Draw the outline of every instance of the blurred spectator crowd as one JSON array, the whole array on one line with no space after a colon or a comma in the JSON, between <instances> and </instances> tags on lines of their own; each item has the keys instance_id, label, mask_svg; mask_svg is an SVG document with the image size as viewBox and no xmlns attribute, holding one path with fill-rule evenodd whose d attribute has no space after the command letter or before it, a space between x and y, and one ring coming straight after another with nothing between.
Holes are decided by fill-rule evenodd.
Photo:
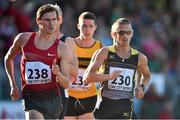
<instances>
[{"instance_id":1,"label":"blurred spectator crowd","mask_svg":"<svg viewBox=\"0 0 180 120\"><path fill-rule=\"evenodd\" d=\"M141 106L138 115L141 118L180 118L180 109L178 108L180 105L180 48L180 0L16 0L0 0L0 62L0 100L10 100L9 94L10 90L9 84L4 69L3 60L4 56L12 43L14 38L19 32L38 31L35 19L37 8L46 3L57 3L62 8L64 21L61 30L68 36L75 37L79 34L76 26L78 18L81 12L87 11L94 12L97 18L97 23L98 27L95 36L95 38L101 41L105 45L112 45L112 40L110 36L110 31L112 23L119 17L124 17L128 18L132 21L134 32L134 36L131 43L133 47L139 50L147 55L149 64L150 72L163 75L165 79L165 93L161 96L157 94L157 90L154 87L152 83L149 87L144 98L141 102ZM19 73L19 62L15 63L15 68ZM20 82L19 77L17 72L17 80L20 87ZM20 57L16 57L17 61L21 58Z\"/></svg>"}]
</instances>

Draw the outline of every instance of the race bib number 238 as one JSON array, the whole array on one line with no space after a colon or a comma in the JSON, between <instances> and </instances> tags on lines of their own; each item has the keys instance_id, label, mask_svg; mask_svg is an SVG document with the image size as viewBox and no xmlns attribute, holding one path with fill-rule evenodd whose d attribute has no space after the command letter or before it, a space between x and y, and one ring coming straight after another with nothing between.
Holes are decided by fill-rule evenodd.
<instances>
[{"instance_id":1,"label":"race bib number 238","mask_svg":"<svg viewBox=\"0 0 180 120\"><path fill-rule=\"evenodd\" d=\"M26 62L25 69L25 79L27 84L41 84L50 83L51 81L51 71L50 66L45 64L41 62Z\"/></svg>"}]
</instances>

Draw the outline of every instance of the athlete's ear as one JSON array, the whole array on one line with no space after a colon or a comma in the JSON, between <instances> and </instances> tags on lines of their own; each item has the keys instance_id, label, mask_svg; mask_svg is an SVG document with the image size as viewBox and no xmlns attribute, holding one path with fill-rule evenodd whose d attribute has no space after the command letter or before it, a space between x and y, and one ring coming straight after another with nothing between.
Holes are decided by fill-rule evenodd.
<instances>
[{"instance_id":1,"label":"athlete's ear","mask_svg":"<svg viewBox=\"0 0 180 120\"><path fill-rule=\"evenodd\" d=\"M132 38L134 33L132 29L131 39Z\"/></svg>"},{"instance_id":2,"label":"athlete's ear","mask_svg":"<svg viewBox=\"0 0 180 120\"><path fill-rule=\"evenodd\" d=\"M41 20L38 18L36 18L36 23L39 25L41 25Z\"/></svg>"},{"instance_id":3,"label":"athlete's ear","mask_svg":"<svg viewBox=\"0 0 180 120\"><path fill-rule=\"evenodd\" d=\"M77 27L80 31L80 24L78 22Z\"/></svg>"},{"instance_id":4,"label":"athlete's ear","mask_svg":"<svg viewBox=\"0 0 180 120\"><path fill-rule=\"evenodd\" d=\"M95 31L97 29L97 25L95 23L95 29L94 27Z\"/></svg>"},{"instance_id":5,"label":"athlete's ear","mask_svg":"<svg viewBox=\"0 0 180 120\"><path fill-rule=\"evenodd\" d=\"M111 32L111 36L112 38L116 38L116 36L117 36L115 32Z\"/></svg>"},{"instance_id":6,"label":"athlete's ear","mask_svg":"<svg viewBox=\"0 0 180 120\"><path fill-rule=\"evenodd\" d=\"M60 16L58 18L59 23L62 24L63 22L63 18L64 17Z\"/></svg>"}]
</instances>

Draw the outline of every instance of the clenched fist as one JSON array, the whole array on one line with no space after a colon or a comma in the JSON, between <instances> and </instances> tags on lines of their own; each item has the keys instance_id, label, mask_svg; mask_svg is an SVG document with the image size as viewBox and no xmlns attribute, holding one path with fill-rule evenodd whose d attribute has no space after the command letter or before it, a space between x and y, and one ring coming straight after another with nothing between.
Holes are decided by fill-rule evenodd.
<instances>
[{"instance_id":1,"label":"clenched fist","mask_svg":"<svg viewBox=\"0 0 180 120\"><path fill-rule=\"evenodd\" d=\"M57 60L55 58L53 61L52 68L52 72L55 76L56 75L59 73L60 69L58 65L56 63Z\"/></svg>"},{"instance_id":2,"label":"clenched fist","mask_svg":"<svg viewBox=\"0 0 180 120\"><path fill-rule=\"evenodd\" d=\"M141 86L139 85L140 86L136 86L134 89L134 93L137 99L142 99L144 96L144 92Z\"/></svg>"}]
</instances>

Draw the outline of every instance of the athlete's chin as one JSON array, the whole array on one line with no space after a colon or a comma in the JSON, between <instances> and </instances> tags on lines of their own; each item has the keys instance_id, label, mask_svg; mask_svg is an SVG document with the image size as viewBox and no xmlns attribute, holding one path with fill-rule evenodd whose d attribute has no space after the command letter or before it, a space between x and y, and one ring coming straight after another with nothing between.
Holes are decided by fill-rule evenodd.
<instances>
[{"instance_id":1,"label":"athlete's chin","mask_svg":"<svg viewBox=\"0 0 180 120\"><path fill-rule=\"evenodd\" d=\"M123 47L129 46L129 44L125 43L121 43L119 44Z\"/></svg>"},{"instance_id":2,"label":"athlete's chin","mask_svg":"<svg viewBox=\"0 0 180 120\"><path fill-rule=\"evenodd\" d=\"M54 33L56 30L57 29L51 28L47 30L47 33Z\"/></svg>"},{"instance_id":3,"label":"athlete's chin","mask_svg":"<svg viewBox=\"0 0 180 120\"><path fill-rule=\"evenodd\" d=\"M122 44L122 46L128 46L130 44Z\"/></svg>"},{"instance_id":4,"label":"athlete's chin","mask_svg":"<svg viewBox=\"0 0 180 120\"><path fill-rule=\"evenodd\" d=\"M125 41L120 44L123 46L128 46L129 44L129 42L127 41Z\"/></svg>"},{"instance_id":5,"label":"athlete's chin","mask_svg":"<svg viewBox=\"0 0 180 120\"><path fill-rule=\"evenodd\" d=\"M91 39L93 37L89 35L87 35L86 34L85 39Z\"/></svg>"},{"instance_id":6,"label":"athlete's chin","mask_svg":"<svg viewBox=\"0 0 180 120\"><path fill-rule=\"evenodd\" d=\"M56 31L54 30L50 31L47 31L47 34L52 34Z\"/></svg>"}]
</instances>

